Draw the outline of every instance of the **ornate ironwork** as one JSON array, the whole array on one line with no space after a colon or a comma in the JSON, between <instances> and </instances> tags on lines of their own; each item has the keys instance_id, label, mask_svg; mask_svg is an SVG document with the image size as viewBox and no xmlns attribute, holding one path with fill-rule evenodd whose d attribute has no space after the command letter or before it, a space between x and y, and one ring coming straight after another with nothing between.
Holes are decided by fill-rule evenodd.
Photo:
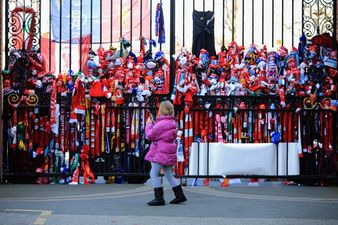
<instances>
[{"instance_id":1,"label":"ornate ironwork","mask_svg":"<svg viewBox=\"0 0 338 225\"><path fill-rule=\"evenodd\" d=\"M21 0L11 0L7 2L7 8L8 12L7 17L7 21L8 28L7 32L8 46L8 52L14 49L29 49L27 50L35 49L39 49L40 32L40 28L41 24L39 23L40 13L40 1L38 0L27 1Z\"/></svg>"},{"instance_id":2,"label":"ornate ironwork","mask_svg":"<svg viewBox=\"0 0 338 225\"><path fill-rule=\"evenodd\" d=\"M333 37L335 33L335 23L334 25L335 18L335 14L334 10L335 10L334 0L303 0L303 32L309 39L319 34L326 33L330 33Z\"/></svg>"},{"instance_id":3,"label":"ornate ironwork","mask_svg":"<svg viewBox=\"0 0 338 225\"><path fill-rule=\"evenodd\" d=\"M24 104L28 106L36 106L39 102L39 98L35 93L31 93L27 95L20 95L16 93L11 93L8 97L8 102L11 106L15 106L15 107L21 104Z\"/></svg>"}]
</instances>

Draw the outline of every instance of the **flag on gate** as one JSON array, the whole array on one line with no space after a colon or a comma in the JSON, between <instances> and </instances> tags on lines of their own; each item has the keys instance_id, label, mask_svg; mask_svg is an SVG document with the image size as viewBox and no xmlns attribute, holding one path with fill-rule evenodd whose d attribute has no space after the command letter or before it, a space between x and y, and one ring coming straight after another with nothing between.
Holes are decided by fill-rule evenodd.
<instances>
[{"instance_id":1,"label":"flag on gate","mask_svg":"<svg viewBox=\"0 0 338 225\"><path fill-rule=\"evenodd\" d=\"M80 70L86 74L88 74L87 62L88 60L88 55L90 47L90 35L86 35L79 39L79 43L81 42L82 44L75 44L71 46L72 50L72 65L69 65L69 52L70 54L69 48L70 48L69 44L59 43L56 42L49 39L47 34L41 35L41 55L44 59L43 64L45 71L50 71L48 72L55 73L60 67L62 71L68 71L71 67L74 72ZM55 49L59 49L59 44L61 44L61 56L59 54L60 52ZM59 61L60 57L61 57L61 65Z\"/></svg>"},{"instance_id":2,"label":"flag on gate","mask_svg":"<svg viewBox=\"0 0 338 225\"><path fill-rule=\"evenodd\" d=\"M41 36L40 43L41 55L43 58L43 65L45 69L45 71L48 71L53 73L56 72L55 59L55 42L50 41L49 37L48 39L48 34L44 34Z\"/></svg>"},{"instance_id":3,"label":"flag on gate","mask_svg":"<svg viewBox=\"0 0 338 225\"><path fill-rule=\"evenodd\" d=\"M87 64L88 58L90 47L91 40L90 39L90 35L86 35L88 36L83 37L81 41L82 45L81 44L81 48L79 48L79 54L81 57L80 62L81 62L79 70L80 70L85 74L89 74L88 67L86 66Z\"/></svg>"},{"instance_id":4,"label":"flag on gate","mask_svg":"<svg viewBox=\"0 0 338 225\"><path fill-rule=\"evenodd\" d=\"M138 40L140 35L140 28L142 23L142 36L149 36L150 12L148 4L148 0L143 0L142 7L140 5L142 0L135 0L131 2L130 0L122 0L122 15L121 12L121 5L120 1L102 0L102 9L100 10L100 1L82 0L63 1L57 0L52 0L52 7L51 11L52 21L52 40L58 42L69 42L71 38L73 43L78 43L82 31L82 36L92 34L92 43L104 43L117 42L121 36L130 39L130 31L132 31L132 39ZM120 24L122 21L122 34L120 34ZM142 18L140 19L141 8L142 9ZM81 11L82 13L82 25L81 22ZM130 26L132 21L132 27Z\"/></svg>"}]
</instances>

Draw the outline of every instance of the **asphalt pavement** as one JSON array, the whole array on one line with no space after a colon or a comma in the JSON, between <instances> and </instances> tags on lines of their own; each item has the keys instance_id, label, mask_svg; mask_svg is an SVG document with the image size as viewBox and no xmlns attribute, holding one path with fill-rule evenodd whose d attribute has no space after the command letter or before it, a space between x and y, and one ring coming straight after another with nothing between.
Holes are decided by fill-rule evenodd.
<instances>
[{"instance_id":1,"label":"asphalt pavement","mask_svg":"<svg viewBox=\"0 0 338 225\"><path fill-rule=\"evenodd\" d=\"M183 188L188 201L179 205L172 205L168 203L174 196L171 188L165 185L165 197L167 204L164 206L152 207L145 204L153 198L153 190L149 184L101 184L79 185L62 185L58 184L50 185L6 184L0 185L0 225L116 225L172 225L176 224L189 225L232 225L247 224L254 225L258 224L289 225L321 225L338 224L338 187L322 187L291 185L284 185L280 183L265 182L254 185L244 183L227 187L221 187L220 183L214 182L207 186L191 186L189 181L188 185Z\"/></svg>"}]
</instances>

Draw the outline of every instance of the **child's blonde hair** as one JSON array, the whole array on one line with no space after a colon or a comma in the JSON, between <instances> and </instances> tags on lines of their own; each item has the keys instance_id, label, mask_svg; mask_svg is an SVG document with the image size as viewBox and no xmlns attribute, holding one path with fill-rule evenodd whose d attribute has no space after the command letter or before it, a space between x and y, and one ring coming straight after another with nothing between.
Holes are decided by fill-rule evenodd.
<instances>
[{"instance_id":1,"label":"child's blonde hair","mask_svg":"<svg viewBox=\"0 0 338 225\"><path fill-rule=\"evenodd\" d=\"M159 109L159 115L174 115L174 107L172 103L168 100L164 101L163 100L160 104Z\"/></svg>"}]
</instances>

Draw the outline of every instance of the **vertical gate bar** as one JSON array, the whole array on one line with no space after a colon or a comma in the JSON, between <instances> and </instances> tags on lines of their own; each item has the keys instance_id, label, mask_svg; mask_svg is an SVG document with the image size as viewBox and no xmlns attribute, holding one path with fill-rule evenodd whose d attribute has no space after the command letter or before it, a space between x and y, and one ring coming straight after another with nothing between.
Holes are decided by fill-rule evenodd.
<instances>
[{"instance_id":1,"label":"vertical gate bar","mask_svg":"<svg viewBox=\"0 0 338 225\"><path fill-rule=\"evenodd\" d=\"M142 163L142 157L138 157L138 161L137 159L138 165L138 169L137 173L139 174L141 173L145 173L145 163ZM145 150L145 143L143 140L141 143L141 149ZM142 116L143 120L145 120L146 115L146 111L144 108L143 112L144 112ZM131 120L132 118L130 115L129 119L129 124L131 124ZM131 116L132 114L131 109L129 109L130 110L130 114ZM131 129L130 131L129 130L131 136ZM144 141L144 138L143 139ZM140 141L139 142L140 144Z\"/></svg>"},{"instance_id":2,"label":"vertical gate bar","mask_svg":"<svg viewBox=\"0 0 338 225\"><path fill-rule=\"evenodd\" d=\"M159 16L158 21L159 19L158 24L159 28L158 26L159 36L159 40L161 36L162 34L162 30L161 32L160 26L161 22L164 22L159 20L162 18ZM162 41L160 41L160 51L162 51ZM160 0L160 4L162 4L162 0Z\"/></svg>"},{"instance_id":3,"label":"vertical gate bar","mask_svg":"<svg viewBox=\"0 0 338 225\"><path fill-rule=\"evenodd\" d=\"M66 144L67 144L65 153L69 152L68 153L68 162L69 164L67 165L70 165L70 161L69 157L70 159L71 145L72 144L71 142L73 141L71 137L72 133L72 129L73 125L72 123L69 123L68 119L70 114L71 113L67 110L66 115L65 118L64 116L65 122L63 123L67 124L67 128L66 137L70 137L69 138ZM69 108L71 107L70 104L70 100L72 99L68 98L67 97L66 104L67 109Z\"/></svg>"},{"instance_id":4,"label":"vertical gate bar","mask_svg":"<svg viewBox=\"0 0 338 225\"><path fill-rule=\"evenodd\" d=\"M327 117L327 113L322 109L319 109L321 110L317 113L319 114L318 117L320 126L324 127L322 128L320 128L319 140L318 143L322 143L325 144L324 138L326 134L325 133L329 131L325 129L322 129L325 127L325 123L327 120L320 121L321 117ZM320 156L318 164L319 174L319 175L323 175L323 168L320 166L323 162L324 155L323 151L320 151ZM319 11L319 6L318 9Z\"/></svg>"},{"instance_id":5,"label":"vertical gate bar","mask_svg":"<svg viewBox=\"0 0 338 225\"><path fill-rule=\"evenodd\" d=\"M192 107L191 112L194 116L198 117L199 111L195 111L194 108L195 107ZM195 131L196 129L196 120L194 119L192 119L192 130ZM176 116L174 117L179 119L177 120L180 120L180 115L181 111L177 110L176 109L175 112ZM190 170L189 165L187 169L187 174L190 174ZM195 138L195 134L193 131L193 141ZM190 156L188 154L188 160L190 160ZM182 129L182 127L178 127L180 128L181 131ZM176 115L176 111L177 111L177 113Z\"/></svg>"},{"instance_id":6,"label":"vertical gate bar","mask_svg":"<svg viewBox=\"0 0 338 225\"><path fill-rule=\"evenodd\" d=\"M107 105L108 105L108 118L110 126L109 129L109 134L112 134L112 127L115 125L113 124L112 123L112 115L113 111L112 107L112 103L110 100ZM109 149L108 149L110 156L110 157L112 160L111 164L109 165L113 166L117 166L113 163L115 162L114 159L113 147L114 145L111 141L112 136L108 136L110 137L108 141L110 143L109 145ZM113 170L112 172L114 172Z\"/></svg>"},{"instance_id":7,"label":"vertical gate bar","mask_svg":"<svg viewBox=\"0 0 338 225\"><path fill-rule=\"evenodd\" d=\"M17 110L15 116L16 120L15 118L15 123L14 123L16 127L18 127L19 115L18 113L19 109L22 109L22 105L20 108L20 105L19 105L16 110ZM15 150L16 156L15 154L15 159L12 158L14 157L11 157L11 163L15 160L18 160L19 155L18 146L15 146ZM39 109L38 116L38 124L40 124L40 111ZM16 143L20 142L18 140L18 135L16 135ZM40 135L38 138L38 143L40 143ZM40 126L38 126L38 131L40 134L39 130L40 132ZM13 148L12 150L14 150Z\"/></svg>"},{"instance_id":8,"label":"vertical gate bar","mask_svg":"<svg viewBox=\"0 0 338 225\"><path fill-rule=\"evenodd\" d=\"M26 20L26 13L27 12L23 11L22 24L22 29L23 27L22 34L22 49L25 49L26 48L25 44L26 44L25 38L25 34ZM23 1L23 7L25 10L26 6L26 1Z\"/></svg>"},{"instance_id":9,"label":"vertical gate bar","mask_svg":"<svg viewBox=\"0 0 338 225\"><path fill-rule=\"evenodd\" d=\"M245 28L244 30L244 23L245 25L244 21L244 17L245 9L244 0L242 0L242 46L244 46L244 32Z\"/></svg>"},{"instance_id":10,"label":"vertical gate bar","mask_svg":"<svg viewBox=\"0 0 338 225\"><path fill-rule=\"evenodd\" d=\"M319 4L319 0L317 0L317 14L318 12L317 19L317 35L321 34L320 33L320 16L319 12L320 10Z\"/></svg>"},{"instance_id":11,"label":"vertical gate bar","mask_svg":"<svg viewBox=\"0 0 338 225\"><path fill-rule=\"evenodd\" d=\"M121 112L121 123L120 134L121 143L127 144L126 143L126 128L125 130L126 122L126 117L127 119L126 113L128 109L129 108L124 108L126 109L121 109L120 114ZM124 168L128 167L130 165L127 162L127 155L125 149L122 151L123 148L125 148L125 145L123 147L120 143L120 158L121 156L123 160L123 164ZM135 161L137 160L134 160L134 165L136 165ZM140 124L141 120L141 118L139 121ZM141 114L140 115L141 117ZM141 125L140 126L141 128Z\"/></svg>"},{"instance_id":12,"label":"vertical gate bar","mask_svg":"<svg viewBox=\"0 0 338 225\"><path fill-rule=\"evenodd\" d=\"M294 0L292 0L292 7L291 5L292 9L292 21L291 25L292 27L291 26L292 41L292 46L294 46Z\"/></svg>"},{"instance_id":13,"label":"vertical gate bar","mask_svg":"<svg viewBox=\"0 0 338 225\"><path fill-rule=\"evenodd\" d=\"M334 125L331 123L333 122L332 119L334 119L332 113L332 111L328 111L327 114L328 114L328 118L331 118L331 122L328 120L324 120L327 124L328 122L328 126L326 126L328 129L328 134L332 134L334 133L333 128L334 130ZM331 139L332 140L328 140L329 143L327 144L331 145L331 149L334 145L332 147L333 141L332 143L333 139L333 135Z\"/></svg>"},{"instance_id":14,"label":"vertical gate bar","mask_svg":"<svg viewBox=\"0 0 338 225\"><path fill-rule=\"evenodd\" d=\"M337 41L337 22L336 24L337 20L337 10L338 12L337 5L337 1L333 1L333 37L335 37Z\"/></svg>"},{"instance_id":15,"label":"vertical gate bar","mask_svg":"<svg viewBox=\"0 0 338 225\"><path fill-rule=\"evenodd\" d=\"M59 73L61 73L61 63L62 47L62 8L61 6L60 8L60 22L59 20L60 24L60 28L59 37L60 35L59 44ZM63 0L60 0L60 5L62 6L62 4Z\"/></svg>"},{"instance_id":16,"label":"vertical gate bar","mask_svg":"<svg viewBox=\"0 0 338 225\"><path fill-rule=\"evenodd\" d=\"M254 14L254 0L252 0L252 43L254 43L254 17L255 19Z\"/></svg>"},{"instance_id":17,"label":"vertical gate bar","mask_svg":"<svg viewBox=\"0 0 338 225\"><path fill-rule=\"evenodd\" d=\"M88 102L86 99L86 107L88 107L89 111L88 109L89 125L89 137L88 137L89 139L88 144L90 149L92 150L92 147L94 144L92 136L92 129L94 129L93 126L94 122L93 121L93 110L92 101L89 100ZM95 168L94 169L95 171Z\"/></svg>"},{"instance_id":18,"label":"vertical gate bar","mask_svg":"<svg viewBox=\"0 0 338 225\"><path fill-rule=\"evenodd\" d=\"M102 0L100 0L100 47L102 44Z\"/></svg>"},{"instance_id":19,"label":"vertical gate bar","mask_svg":"<svg viewBox=\"0 0 338 225\"><path fill-rule=\"evenodd\" d=\"M225 44L225 38L224 34L225 35L224 31L225 27L224 25L226 24L224 22L225 18L224 20L225 12L225 0L223 0L222 3L222 46L226 45Z\"/></svg>"},{"instance_id":20,"label":"vertical gate bar","mask_svg":"<svg viewBox=\"0 0 338 225\"><path fill-rule=\"evenodd\" d=\"M264 0L262 0L262 42L260 43L264 44Z\"/></svg>"},{"instance_id":21,"label":"vertical gate bar","mask_svg":"<svg viewBox=\"0 0 338 225\"><path fill-rule=\"evenodd\" d=\"M284 44L284 0L282 0L282 22L280 23L282 23L281 27L282 31L282 47Z\"/></svg>"},{"instance_id":22,"label":"vertical gate bar","mask_svg":"<svg viewBox=\"0 0 338 225\"><path fill-rule=\"evenodd\" d=\"M41 0L39 2L39 15L38 13L39 17L39 31L38 35L40 36L39 39L39 49L41 49Z\"/></svg>"},{"instance_id":23,"label":"vertical gate bar","mask_svg":"<svg viewBox=\"0 0 338 225\"><path fill-rule=\"evenodd\" d=\"M336 115L337 113L330 112L332 119L333 123L332 121L332 142L331 140L332 145L332 149L337 149L337 133L336 135L337 127L337 119Z\"/></svg>"},{"instance_id":24,"label":"vertical gate bar","mask_svg":"<svg viewBox=\"0 0 338 225\"><path fill-rule=\"evenodd\" d=\"M122 0L120 0L120 38L122 38ZM121 51L120 55L120 57L122 53Z\"/></svg>"},{"instance_id":25,"label":"vertical gate bar","mask_svg":"<svg viewBox=\"0 0 338 225\"><path fill-rule=\"evenodd\" d=\"M199 164L200 158L200 142L198 142L197 151L197 174L199 177L199 170L200 162Z\"/></svg>"},{"instance_id":26,"label":"vertical gate bar","mask_svg":"<svg viewBox=\"0 0 338 225\"><path fill-rule=\"evenodd\" d=\"M207 144L207 176L209 176L209 167L210 153L210 141L208 141Z\"/></svg>"},{"instance_id":27,"label":"vertical gate bar","mask_svg":"<svg viewBox=\"0 0 338 225\"><path fill-rule=\"evenodd\" d=\"M132 31L133 25L132 21L133 23L133 17L132 19L133 13L133 0L130 0L130 51L132 51Z\"/></svg>"},{"instance_id":28,"label":"vertical gate bar","mask_svg":"<svg viewBox=\"0 0 338 225\"><path fill-rule=\"evenodd\" d=\"M302 34L304 34L304 1L302 1L302 11L301 9L302 15L302 24L301 22L302 28Z\"/></svg>"},{"instance_id":29,"label":"vertical gate bar","mask_svg":"<svg viewBox=\"0 0 338 225\"><path fill-rule=\"evenodd\" d=\"M23 39L22 48L24 51L26 48L25 42L26 44L25 35L25 28L27 24L26 23L26 12L24 11L23 14L23 22L22 20L23 25L22 26L23 30L22 35ZM27 78L27 72L28 74L27 70L24 70L24 77L26 81ZM25 9L26 7L26 3L24 0L23 4L23 8ZM25 86L26 88L26 85Z\"/></svg>"},{"instance_id":30,"label":"vertical gate bar","mask_svg":"<svg viewBox=\"0 0 338 225\"><path fill-rule=\"evenodd\" d=\"M279 161L278 163L279 159L279 151L278 144L276 144L276 174L278 177L279 173L279 169L278 171L279 167Z\"/></svg>"},{"instance_id":31,"label":"vertical gate bar","mask_svg":"<svg viewBox=\"0 0 338 225\"><path fill-rule=\"evenodd\" d=\"M110 5L110 46L112 46L113 38L113 27L112 29L113 23L113 0L111 0Z\"/></svg>"},{"instance_id":32,"label":"vertical gate bar","mask_svg":"<svg viewBox=\"0 0 338 225\"><path fill-rule=\"evenodd\" d=\"M331 138L331 148L333 149L337 149L335 143L336 143L335 141L335 137L338 137L336 136L335 136L335 132L336 128L334 126L335 122L334 122L336 118L335 118L334 114L338 114L336 113L331 112L333 111L329 111L328 114L329 114L329 118L331 118L332 125L329 124L329 134L330 134L334 135ZM328 120L327 123L330 123ZM330 143L329 144L330 146Z\"/></svg>"},{"instance_id":33,"label":"vertical gate bar","mask_svg":"<svg viewBox=\"0 0 338 225\"><path fill-rule=\"evenodd\" d=\"M83 7L82 9L83 5L83 0L80 0L80 33L79 46L80 50L79 53L80 51L79 56L79 71L81 71L82 72L83 70L82 65L83 67L82 62L82 21L83 23L82 19L83 21L82 13Z\"/></svg>"},{"instance_id":34,"label":"vertical gate bar","mask_svg":"<svg viewBox=\"0 0 338 225\"><path fill-rule=\"evenodd\" d=\"M213 0L213 13L215 10L215 0Z\"/></svg>"},{"instance_id":35,"label":"vertical gate bar","mask_svg":"<svg viewBox=\"0 0 338 225\"><path fill-rule=\"evenodd\" d=\"M172 93L174 84L175 65L175 61L174 60L171 56L175 54L175 1L177 0L170 0L170 85L170 93Z\"/></svg>"},{"instance_id":36,"label":"vertical gate bar","mask_svg":"<svg viewBox=\"0 0 338 225\"><path fill-rule=\"evenodd\" d=\"M93 25L92 20L93 22L93 0L91 0L90 5L90 40L91 40L90 44L90 48L92 49L93 37L92 32L93 34L93 28L92 30Z\"/></svg>"},{"instance_id":37,"label":"vertical gate bar","mask_svg":"<svg viewBox=\"0 0 338 225\"><path fill-rule=\"evenodd\" d=\"M210 152L210 140L207 140L207 176L209 176L209 168ZM212 127L210 127L210 123L208 121L208 130L211 130L212 131L215 126L215 122L213 119L211 123ZM210 113L209 109L207 112L209 118Z\"/></svg>"},{"instance_id":38,"label":"vertical gate bar","mask_svg":"<svg viewBox=\"0 0 338 225\"><path fill-rule=\"evenodd\" d=\"M272 47L274 47L274 0L272 0Z\"/></svg>"},{"instance_id":39,"label":"vertical gate bar","mask_svg":"<svg viewBox=\"0 0 338 225\"><path fill-rule=\"evenodd\" d=\"M232 41L234 41L234 6L235 2L236 1L232 0Z\"/></svg>"},{"instance_id":40,"label":"vertical gate bar","mask_svg":"<svg viewBox=\"0 0 338 225\"><path fill-rule=\"evenodd\" d=\"M72 53L71 55L72 51L71 48L72 50L72 1L70 1L70 6L69 10L70 8L69 15L69 69L73 68L72 67L71 61Z\"/></svg>"},{"instance_id":41,"label":"vertical gate bar","mask_svg":"<svg viewBox=\"0 0 338 225\"><path fill-rule=\"evenodd\" d=\"M203 12L203 23L205 27L206 25L205 17L206 19L205 10L205 0L203 0L203 8L202 6ZM204 33L203 36L203 40L202 38L203 42L202 40L202 46L203 46L207 45L205 43L206 37Z\"/></svg>"},{"instance_id":42,"label":"vertical gate bar","mask_svg":"<svg viewBox=\"0 0 338 225\"><path fill-rule=\"evenodd\" d=\"M182 6L183 10L183 25L182 23L183 27L183 46L185 46L185 0L183 0L183 8Z\"/></svg>"},{"instance_id":43,"label":"vertical gate bar","mask_svg":"<svg viewBox=\"0 0 338 225\"><path fill-rule=\"evenodd\" d=\"M152 0L150 0L150 25L149 23L150 29L149 28L150 33L150 40L152 40ZM152 44L149 44L149 47L151 53L152 51Z\"/></svg>"},{"instance_id":44,"label":"vertical gate bar","mask_svg":"<svg viewBox=\"0 0 338 225\"><path fill-rule=\"evenodd\" d=\"M9 13L9 6L8 1L5 1L5 17L4 15L5 21L5 64L7 67L8 63L8 47L9 39L8 34L9 30L8 26L9 27L8 23L9 23L8 19Z\"/></svg>"},{"instance_id":45,"label":"vertical gate bar","mask_svg":"<svg viewBox=\"0 0 338 225\"><path fill-rule=\"evenodd\" d=\"M58 133L59 135L55 137L55 153L58 151L60 151L61 145L61 122L60 122L59 126L57 126ZM61 121L62 106L63 107L61 100L60 98L59 103L60 101L59 106L60 104L59 109L60 116L59 117L59 121ZM56 172L54 169L54 173L56 173ZM56 154L55 155L55 157L57 157ZM55 169L55 167L53 168Z\"/></svg>"},{"instance_id":46,"label":"vertical gate bar","mask_svg":"<svg viewBox=\"0 0 338 225\"><path fill-rule=\"evenodd\" d=\"M193 10L195 10L195 0L193 0Z\"/></svg>"},{"instance_id":47,"label":"vertical gate bar","mask_svg":"<svg viewBox=\"0 0 338 225\"><path fill-rule=\"evenodd\" d=\"M140 0L140 21L139 19L140 23L140 35L138 36L142 37L143 36L142 31L143 33L142 28L142 24L143 24L142 20L143 16L142 12L143 2L144 1ZM142 50L142 44L143 40L140 40L140 53Z\"/></svg>"},{"instance_id":48,"label":"vertical gate bar","mask_svg":"<svg viewBox=\"0 0 338 225\"><path fill-rule=\"evenodd\" d=\"M288 129L286 126L285 128L286 124L281 125L284 126L281 129L282 130L281 135L283 142L285 142L286 146L288 143L288 137L287 139L288 135L287 137L288 133L287 135L288 131ZM282 109L283 111L281 113L282 116L280 117L283 118L289 114L287 114L288 112L286 110ZM281 154L283 158L282 159L285 157L283 156L285 155ZM285 137L286 137L286 139L282 138ZM282 171L285 172L287 171ZM284 134L285 133L287 134ZM283 164L283 161L282 162ZM284 165L285 167L285 164Z\"/></svg>"},{"instance_id":49,"label":"vertical gate bar","mask_svg":"<svg viewBox=\"0 0 338 225\"><path fill-rule=\"evenodd\" d=\"M289 162L288 163L289 151L289 142L294 140L289 140L289 135L292 135L293 137L293 131L291 134L287 134L287 140L288 138L287 142L286 155L286 175L290 175L287 173L289 172L288 168ZM291 114L291 125L293 128L295 124L294 123L294 119L293 121L294 116L294 112L292 111L287 112ZM289 132L287 128L287 133Z\"/></svg>"},{"instance_id":50,"label":"vertical gate bar","mask_svg":"<svg viewBox=\"0 0 338 225\"><path fill-rule=\"evenodd\" d=\"M51 71L51 41L52 37L51 32L52 14L51 11L52 13L51 2L53 0L50 0L49 3L49 41L48 39L49 43L49 56L48 60L49 62L49 66L48 70Z\"/></svg>"},{"instance_id":51,"label":"vertical gate bar","mask_svg":"<svg viewBox=\"0 0 338 225\"><path fill-rule=\"evenodd\" d=\"M43 170L42 174L43 173L47 173L49 176L48 172L50 167L49 165L49 161L50 157L47 155L46 154L44 161L46 160L46 156L47 158L47 170L46 172L44 167ZM27 120L28 125L30 122L31 117L29 115L29 111L32 109L30 108L25 108L25 115L27 112L28 117ZM48 139L47 142L46 139L47 139L44 134L43 137L43 143L47 143L46 142L49 144L49 143ZM43 123L43 129L45 132L47 124L45 120ZM39 106L41 110L45 111L45 107L42 107L41 105ZM29 127L25 128L26 132L28 132L28 128ZM29 139L28 141L27 145L29 143ZM45 118L44 116L43 118Z\"/></svg>"}]
</instances>

